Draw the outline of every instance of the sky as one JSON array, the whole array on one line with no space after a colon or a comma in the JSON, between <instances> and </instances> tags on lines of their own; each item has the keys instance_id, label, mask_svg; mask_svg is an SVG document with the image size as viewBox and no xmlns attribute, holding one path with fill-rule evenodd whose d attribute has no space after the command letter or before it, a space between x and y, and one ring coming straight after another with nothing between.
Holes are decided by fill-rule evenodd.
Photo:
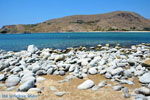
<instances>
[{"instance_id":1,"label":"sky","mask_svg":"<svg viewBox=\"0 0 150 100\"><path fill-rule=\"evenodd\" d=\"M22 24L32 24L37 23L51 19L67 16L72 15L79 15L98 14L105 13L115 11L130 11L138 13L146 18L149 18L150 20L150 0L0 0L0 27L4 26L3 25Z\"/></svg>"}]
</instances>

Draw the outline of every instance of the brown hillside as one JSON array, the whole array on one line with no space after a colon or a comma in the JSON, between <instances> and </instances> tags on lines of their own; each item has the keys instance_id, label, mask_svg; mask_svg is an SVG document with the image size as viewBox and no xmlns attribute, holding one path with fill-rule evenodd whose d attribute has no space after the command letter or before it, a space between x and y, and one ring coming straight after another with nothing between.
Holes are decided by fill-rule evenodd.
<instances>
[{"instance_id":1,"label":"brown hillside","mask_svg":"<svg viewBox=\"0 0 150 100\"><path fill-rule=\"evenodd\" d=\"M45 32L80 32L99 31L150 31L150 20L147 19L133 12L119 11L115 12L113 12L104 14L90 15L79 15L69 16L61 18L49 20L41 23L36 24L20 25L13 25L5 26L0 29L0 33L26 33Z\"/></svg>"}]
</instances>

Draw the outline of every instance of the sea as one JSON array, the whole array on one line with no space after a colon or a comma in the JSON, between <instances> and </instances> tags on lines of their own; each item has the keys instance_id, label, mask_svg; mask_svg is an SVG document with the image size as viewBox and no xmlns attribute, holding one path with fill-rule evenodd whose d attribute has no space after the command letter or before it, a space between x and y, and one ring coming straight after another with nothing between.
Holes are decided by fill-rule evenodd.
<instances>
[{"instance_id":1,"label":"sea","mask_svg":"<svg viewBox=\"0 0 150 100\"><path fill-rule=\"evenodd\" d=\"M127 47L133 45L144 43L150 43L150 32L78 32L74 33L41 33L23 34L0 34L0 49L8 51L15 51L26 50L28 45L34 45L38 47L40 49L45 48L64 49L71 47L77 47L82 46L91 47L95 46L99 44L103 45L105 44L109 44L114 45L119 44L124 47Z\"/></svg>"}]
</instances>

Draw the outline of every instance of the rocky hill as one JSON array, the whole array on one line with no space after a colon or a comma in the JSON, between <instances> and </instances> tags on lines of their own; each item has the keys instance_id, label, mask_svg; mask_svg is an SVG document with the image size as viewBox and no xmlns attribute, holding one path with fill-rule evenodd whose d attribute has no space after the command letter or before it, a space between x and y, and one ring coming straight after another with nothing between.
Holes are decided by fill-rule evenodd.
<instances>
[{"instance_id":1,"label":"rocky hill","mask_svg":"<svg viewBox=\"0 0 150 100\"><path fill-rule=\"evenodd\" d=\"M53 32L81 32L100 31L150 31L150 20L145 18L138 14L133 12L121 11L118 11L109 13L104 14L90 15L80 15L68 16L61 18L49 20L41 23L35 24L29 24L25 25L21 24L17 25L12 25L4 26L0 29L0 33L33 33L46 32L44 33Z\"/></svg>"}]
</instances>

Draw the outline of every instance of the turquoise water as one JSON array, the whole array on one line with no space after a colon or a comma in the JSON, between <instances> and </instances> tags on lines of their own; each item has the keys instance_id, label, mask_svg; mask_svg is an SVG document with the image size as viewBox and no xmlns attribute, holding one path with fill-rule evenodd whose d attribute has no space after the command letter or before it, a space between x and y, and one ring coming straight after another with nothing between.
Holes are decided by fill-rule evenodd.
<instances>
[{"instance_id":1,"label":"turquoise water","mask_svg":"<svg viewBox=\"0 0 150 100\"><path fill-rule=\"evenodd\" d=\"M112 32L104 32L94 33L90 32L92 33L43 33L25 34L0 34L0 49L6 50L15 51L26 49L28 45L33 44L37 46L39 48L53 48L64 49L68 47L87 46L94 46L98 44L104 44L108 43L112 44L116 44L120 43L123 46L129 46L133 44L148 43L150 43L150 32L143 33L137 32L132 33L128 32L116 32L118 33Z\"/></svg>"}]
</instances>

